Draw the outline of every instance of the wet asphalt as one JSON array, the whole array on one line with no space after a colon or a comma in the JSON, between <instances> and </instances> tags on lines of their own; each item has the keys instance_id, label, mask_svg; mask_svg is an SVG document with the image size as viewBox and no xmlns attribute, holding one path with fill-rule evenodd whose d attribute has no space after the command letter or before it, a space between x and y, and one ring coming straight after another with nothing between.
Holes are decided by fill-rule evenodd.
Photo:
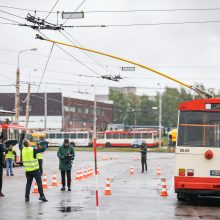
<instances>
[{"instance_id":1,"label":"wet asphalt","mask_svg":"<svg viewBox=\"0 0 220 220\"><path fill-rule=\"evenodd\" d=\"M68 219L91 220L95 219L106 220L134 220L157 219L220 219L220 199L201 198L197 201L178 202L173 189L174 153L148 153L148 173L141 174L141 166L140 161L134 161L135 158L140 157L139 153L129 153L125 152L121 153L98 153L98 165L100 172L98 176L99 202L99 209L96 208L95 193L95 177L93 176L81 181L75 181L77 169L92 165L94 168L93 156L93 152L76 152L76 157L73 164L72 177L72 191L61 192L59 187L51 187L53 173L56 173L58 183L60 183L60 176L58 168L58 160L55 152L44 152L44 172L47 177L47 181L49 188L45 190L45 195L49 201L46 203L40 202L37 195L31 193L30 202L25 204L24 199L24 193L26 181L24 173L23 167L18 167L14 168L14 172L15 176L6 176L4 169L3 190L5 197L0 197L0 220L46 219ZM160 197L161 187L161 177L165 177L168 195L167 197ZM110 183L112 195L108 196L103 194L105 190L107 178L110 178ZM157 174L157 166L161 167L162 174L159 178ZM130 166L134 166L134 175L130 176ZM103 156L107 156L108 160L102 160Z\"/></svg>"}]
</instances>

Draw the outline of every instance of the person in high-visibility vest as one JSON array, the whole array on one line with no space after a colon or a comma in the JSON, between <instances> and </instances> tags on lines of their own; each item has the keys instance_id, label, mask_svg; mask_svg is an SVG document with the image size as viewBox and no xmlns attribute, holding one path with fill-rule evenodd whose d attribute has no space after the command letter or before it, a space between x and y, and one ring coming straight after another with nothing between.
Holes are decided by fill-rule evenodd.
<instances>
[{"instance_id":1,"label":"person in high-visibility vest","mask_svg":"<svg viewBox=\"0 0 220 220\"><path fill-rule=\"evenodd\" d=\"M41 172L41 177L43 174L43 157L42 153L37 153L36 156L37 161L38 159L40 174ZM36 148L38 149L42 148L38 142L36 144Z\"/></svg>"},{"instance_id":2,"label":"person in high-visibility vest","mask_svg":"<svg viewBox=\"0 0 220 220\"><path fill-rule=\"evenodd\" d=\"M13 176L14 176L13 171L13 161L15 158L16 153L12 145L8 146L10 147L6 147L5 157L6 161L6 172L8 177L9 175L9 169L10 171L10 175Z\"/></svg>"},{"instance_id":3,"label":"person in high-visibility vest","mask_svg":"<svg viewBox=\"0 0 220 220\"><path fill-rule=\"evenodd\" d=\"M27 183L26 184L25 201L28 202L29 202L29 198L32 182L34 177L36 181L38 186L38 190L40 194L39 200L44 201L42 202L46 202L49 201L45 198L42 185L41 173L40 173L38 161L35 154L43 152L46 150L46 146L38 149L34 149L34 148L30 146L30 142L28 140L24 140L22 152L23 164L26 174Z\"/></svg>"},{"instance_id":4,"label":"person in high-visibility vest","mask_svg":"<svg viewBox=\"0 0 220 220\"><path fill-rule=\"evenodd\" d=\"M3 174L4 160L4 156L5 148L2 142L3 141L3 137L1 134L0 139L0 197L3 197L4 195L2 192L2 188Z\"/></svg>"}]
</instances>

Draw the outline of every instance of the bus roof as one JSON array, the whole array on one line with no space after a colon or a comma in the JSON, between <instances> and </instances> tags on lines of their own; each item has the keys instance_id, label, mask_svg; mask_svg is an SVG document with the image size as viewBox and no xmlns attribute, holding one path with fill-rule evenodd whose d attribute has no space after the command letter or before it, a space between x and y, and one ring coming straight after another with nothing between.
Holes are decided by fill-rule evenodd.
<instances>
[{"instance_id":1,"label":"bus roof","mask_svg":"<svg viewBox=\"0 0 220 220\"><path fill-rule=\"evenodd\" d=\"M210 98L208 99L199 99L191 100L187 102L183 102L179 104L179 110L184 111L213 111L220 112L220 98Z\"/></svg>"},{"instance_id":2,"label":"bus roof","mask_svg":"<svg viewBox=\"0 0 220 220\"><path fill-rule=\"evenodd\" d=\"M136 134L141 133L156 133L159 131L153 130L136 131L132 130L128 131L122 130L105 130L107 131L97 132L101 134L101 133L112 134L121 134L134 133L138 133Z\"/></svg>"},{"instance_id":3,"label":"bus roof","mask_svg":"<svg viewBox=\"0 0 220 220\"><path fill-rule=\"evenodd\" d=\"M8 116L15 115L15 112L12 111L0 110L0 116Z\"/></svg>"},{"instance_id":4,"label":"bus roof","mask_svg":"<svg viewBox=\"0 0 220 220\"><path fill-rule=\"evenodd\" d=\"M1 127L4 129L12 128L16 128L25 130L25 127L21 125L15 124L1 124Z\"/></svg>"}]
</instances>

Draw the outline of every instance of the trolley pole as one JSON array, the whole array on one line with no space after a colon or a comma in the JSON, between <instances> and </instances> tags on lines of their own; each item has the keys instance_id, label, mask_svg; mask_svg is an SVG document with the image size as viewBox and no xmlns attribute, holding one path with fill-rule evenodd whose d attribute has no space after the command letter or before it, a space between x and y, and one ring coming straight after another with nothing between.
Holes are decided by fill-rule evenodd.
<instances>
[{"instance_id":1,"label":"trolley pole","mask_svg":"<svg viewBox=\"0 0 220 220\"><path fill-rule=\"evenodd\" d=\"M95 172L96 188L96 215L97 213L96 219L99 220L99 202L98 187L98 183L97 166L97 157L96 140L96 125L97 117L96 113L97 105L95 94L96 94L95 87L94 85L94 113L93 130L93 144L94 156Z\"/></svg>"}]
</instances>

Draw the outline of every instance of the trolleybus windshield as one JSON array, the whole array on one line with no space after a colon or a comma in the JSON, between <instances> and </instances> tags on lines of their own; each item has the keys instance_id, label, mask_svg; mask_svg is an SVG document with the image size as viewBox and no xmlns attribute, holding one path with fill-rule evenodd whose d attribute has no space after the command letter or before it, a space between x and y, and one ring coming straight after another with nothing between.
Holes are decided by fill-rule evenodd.
<instances>
[{"instance_id":1,"label":"trolleybus windshield","mask_svg":"<svg viewBox=\"0 0 220 220\"><path fill-rule=\"evenodd\" d=\"M177 145L179 146L200 147L220 147L220 116L219 112L214 112L194 111L181 111L180 113L179 122L178 137L178 141Z\"/></svg>"}]
</instances>

